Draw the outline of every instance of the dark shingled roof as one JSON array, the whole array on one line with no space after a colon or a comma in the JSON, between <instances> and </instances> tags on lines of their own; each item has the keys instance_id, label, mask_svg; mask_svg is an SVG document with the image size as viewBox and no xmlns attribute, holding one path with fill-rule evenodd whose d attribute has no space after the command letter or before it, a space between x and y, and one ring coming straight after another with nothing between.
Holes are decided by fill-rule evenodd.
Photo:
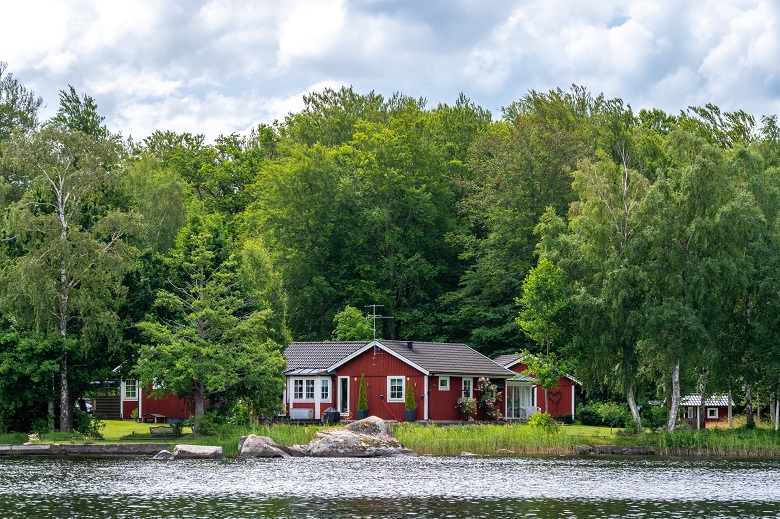
<instances>
[{"instance_id":1,"label":"dark shingled roof","mask_svg":"<svg viewBox=\"0 0 780 519\"><path fill-rule=\"evenodd\" d=\"M377 342L413 363L434 374L473 375L482 375L502 377L512 377L514 373L497 364L487 357L466 345L461 343L452 343L398 341L378 340ZM408 347L411 342L413 348Z\"/></svg>"},{"instance_id":2,"label":"dark shingled roof","mask_svg":"<svg viewBox=\"0 0 780 519\"><path fill-rule=\"evenodd\" d=\"M493 361L500 365L506 367L514 363L520 359L520 354L506 354L498 357Z\"/></svg>"},{"instance_id":3,"label":"dark shingled roof","mask_svg":"<svg viewBox=\"0 0 780 519\"><path fill-rule=\"evenodd\" d=\"M326 368L336 363L369 343L365 341L361 342L294 342L288 345L283 355L288 361L286 373L314 374L324 372Z\"/></svg>"}]
</instances>

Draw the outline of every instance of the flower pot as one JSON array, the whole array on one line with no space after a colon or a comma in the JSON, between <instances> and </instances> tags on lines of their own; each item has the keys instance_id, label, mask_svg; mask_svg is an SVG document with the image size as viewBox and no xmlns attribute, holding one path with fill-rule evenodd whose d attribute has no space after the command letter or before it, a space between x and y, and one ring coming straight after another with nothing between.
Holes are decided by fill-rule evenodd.
<instances>
[{"instance_id":1,"label":"flower pot","mask_svg":"<svg viewBox=\"0 0 780 519\"><path fill-rule=\"evenodd\" d=\"M356 409L356 419L360 420L363 419L367 418L369 415L369 411L367 410L358 409L357 411Z\"/></svg>"},{"instance_id":2,"label":"flower pot","mask_svg":"<svg viewBox=\"0 0 780 519\"><path fill-rule=\"evenodd\" d=\"M417 411L413 410L405 409L404 414L404 420L407 422L415 422L416 420Z\"/></svg>"}]
</instances>

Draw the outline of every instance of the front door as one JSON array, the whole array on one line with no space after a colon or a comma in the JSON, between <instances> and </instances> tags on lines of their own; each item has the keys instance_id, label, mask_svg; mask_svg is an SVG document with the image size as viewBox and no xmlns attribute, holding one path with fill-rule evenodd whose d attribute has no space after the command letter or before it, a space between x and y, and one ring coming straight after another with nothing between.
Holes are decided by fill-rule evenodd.
<instances>
[{"instance_id":1,"label":"front door","mask_svg":"<svg viewBox=\"0 0 780 519\"><path fill-rule=\"evenodd\" d=\"M349 377L339 377L339 393L338 397L339 407L339 411L342 413L349 413Z\"/></svg>"}]
</instances>

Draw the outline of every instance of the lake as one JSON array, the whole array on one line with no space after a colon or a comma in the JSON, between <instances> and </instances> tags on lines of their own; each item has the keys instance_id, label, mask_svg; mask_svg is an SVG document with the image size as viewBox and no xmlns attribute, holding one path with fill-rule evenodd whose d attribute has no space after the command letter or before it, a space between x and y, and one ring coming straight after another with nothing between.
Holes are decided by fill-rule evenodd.
<instances>
[{"instance_id":1,"label":"lake","mask_svg":"<svg viewBox=\"0 0 780 519\"><path fill-rule=\"evenodd\" d=\"M228 517L320 518L331 517L478 517L519 516L543 518L564 517L780 517L780 460L676 458L568 457L477 458L429 457L380 459L315 459L194 461L186 460L167 462L136 458L68 459L17 457L0 459L0 517L96 517L129 518L173 517L181 518Z\"/></svg>"}]
</instances>

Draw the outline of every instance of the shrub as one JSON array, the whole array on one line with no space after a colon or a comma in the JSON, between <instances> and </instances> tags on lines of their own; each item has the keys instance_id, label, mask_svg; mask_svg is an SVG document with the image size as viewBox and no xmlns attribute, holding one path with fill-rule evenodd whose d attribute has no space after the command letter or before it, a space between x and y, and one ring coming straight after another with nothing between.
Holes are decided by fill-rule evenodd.
<instances>
[{"instance_id":1,"label":"shrub","mask_svg":"<svg viewBox=\"0 0 780 519\"><path fill-rule=\"evenodd\" d=\"M367 392L365 378L364 374L361 375L358 398L357 405L357 410L368 410Z\"/></svg>"},{"instance_id":2,"label":"shrub","mask_svg":"<svg viewBox=\"0 0 780 519\"><path fill-rule=\"evenodd\" d=\"M532 427L540 428L544 429L548 433L553 433L558 432L558 427L555 423L550 415L546 413L534 413L528 420L528 425Z\"/></svg>"},{"instance_id":3,"label":"shrub","mask_svg":"<svg viewBox=\"0 0 780 519\"><path fill-rule=\"evenodd\" d=\"M405 398L405 410L416 410L417 406L415 396L413 390L412 380L410 378L407 383L406 393Z\"/></svg>"}]
</instances>

